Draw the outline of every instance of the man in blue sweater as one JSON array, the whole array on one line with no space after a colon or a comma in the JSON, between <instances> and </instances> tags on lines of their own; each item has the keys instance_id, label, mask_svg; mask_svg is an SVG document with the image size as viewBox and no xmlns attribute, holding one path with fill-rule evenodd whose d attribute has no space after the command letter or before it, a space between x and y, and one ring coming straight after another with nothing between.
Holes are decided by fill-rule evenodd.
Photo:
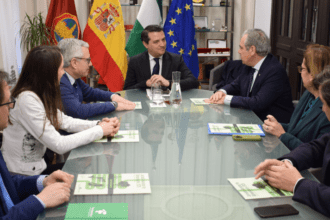
<instances>
[{"instance_id":1,"label":"man in blue sweater","mask_svg":"<svg viewBox=\"0 0 330 220\"><path fill-rule=\"evenodd\" d=\"M70 189L74 176L59 170L54 172L48 176L41 175L35 176L27 176L13 175L12 177L7 168L1 152L0 153L0 219L25 220L36 219L40 213L44 211L44 209L54 207L69 201L70 193ZM4 129L8 126L9 109L14 108L15 100L10 95L9 87L7 83L8 79L8 74L0 70L0 130Z\"/></svg>"},{"instance_id":2,"label":"man in blue sweater","mask_svg":"<svg viewBox=\"0 0 330 220\"><path fill-rule=\"evenodd\" d=\"M58 45L63 56L64 62L64 68L66 72L61 79L60 83L61 95L65 113L71 117L84 119L98 115L108 113L114 111L132 110L135 108L135 104L123 98L115 93L98 89L94 89L90 87L79 78L86 77L89 73L90 66L92 66L89 50L89 44L81 40L71 38L61 40ZM102 103L89 103L92 102L96 102L98 101L102 101Z\"/></svg>"}]
</instances>

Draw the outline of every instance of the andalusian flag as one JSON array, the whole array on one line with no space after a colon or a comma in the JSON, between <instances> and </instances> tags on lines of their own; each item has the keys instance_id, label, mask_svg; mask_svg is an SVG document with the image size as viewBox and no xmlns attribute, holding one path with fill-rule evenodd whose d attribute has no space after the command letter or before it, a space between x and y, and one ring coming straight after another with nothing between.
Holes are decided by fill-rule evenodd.
<instances>
[{"instance_id":1,"label":"andalusian flag","mask_svg":"<svg viewBox=\"0 0 330 220\"><path fill-rule=\"evenodd\" d=\"M196 78L198 77L199 71L196 39L195 38L195 25L193 17L193 5L192 0L173 0L170 7L164 26L164 31L166 38L167 46L166 50L174 53L181 54L187 66L191 71Z\"/></svg>"},{"instance_id":2,"label":"andalusian flag","mask_svg":"<svg viewBox=\"0 0 330 220\"><path fill-rule=\"evenodd\" d=\"M145 27L149 25L160 25L162 22L162 3L161 5L162 0L143 0L139 11L137 17L134 27L130 35L125 49L129 55L131 57L140 53L144 52L146 49L143 45L142 41L141 40L141 34Z\"/></svg>"},{"instance_id":3,"label":"andalusian flag","mask_svg":"<svg viewBox=\"0 0 330 220\"><path fill-rule=\"evenodd\" d=\"M79 24L77 17L74 0L65 0L67 1L59 0L52 0L50 4L45 24L51 28L51 34L53 39L56 45L60 40L67 38L76 38L81 39L81 32Z\"/></svg>"},{"instance_id":4,"label":"andalusian flag","mask_svg":"<svg viewBox=\"0 0 330 220\"><path fill-rule=\"evenodd\" d=\"M127 58L125 48L125 32L121 6L119 0L94 0L94 1L83 36L84 41L88 42L90 46L89 50L90 52L92 64L101 77L105 82L110 91L114 92L122 90L124 85L124 80L126 76L127 68Z\"/></svg>"}]
</instances>

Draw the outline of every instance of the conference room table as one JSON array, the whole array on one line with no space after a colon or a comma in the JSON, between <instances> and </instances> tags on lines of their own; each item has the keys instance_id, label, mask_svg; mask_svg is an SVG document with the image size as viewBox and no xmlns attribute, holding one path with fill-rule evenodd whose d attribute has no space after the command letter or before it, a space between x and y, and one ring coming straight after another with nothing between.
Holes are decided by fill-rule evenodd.
<instances>
[{"instance_id":1,"label":"conference room table","mask_svg":"<svg viewBox=\"0 0 330 220\"><path fill-rule=\"evenodd\" d=\"M279 219L329 219L323 215L300 203L293 201L292 197L250 200L245 200L233 186L228 182L227 178L241 178L254 177L254 168L261 162L268 158L278 158L290 151L274 136L266 134L261 141L233 141L232 136L208 135L207 123L263 124L261 120L250 110L242 109L221 105L194 105L189 98L208 98L214 93L211 91L194 89L182 92L182 104L176 108L170 104L163 108L151 108L145 91L139 90L120 91L121 96L133 102L141 102L143 108L130 111L115 112L90 118L100 120L104 117L118 117L121 123L120 130L139 130L139 142L125 143L92 143L72 150L62 170L76 176L71 188L71 195L69 203L128 203L128 220L211 220L228 219L232 220L261 219L254 211L254 207L284 204L291 204L299 211L299 215L275 218ZM73 195L78 174L105 174L125 173L149 173L151 189L151 194L105 195ZM38 219L64 219L68 204L68 202L56 208L48 209L39 215ZM306 178L317 180L307 171L303 171L302 175Z\"/></svg>"}]
</instances>

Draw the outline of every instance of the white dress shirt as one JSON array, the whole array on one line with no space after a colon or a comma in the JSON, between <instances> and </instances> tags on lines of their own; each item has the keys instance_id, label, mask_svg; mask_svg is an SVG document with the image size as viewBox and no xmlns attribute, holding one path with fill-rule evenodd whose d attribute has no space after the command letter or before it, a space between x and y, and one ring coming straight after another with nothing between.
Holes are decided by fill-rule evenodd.
<instances>
[{"instance_id":1,"label":"white dress shirt","mask_svg":"<svg viewBox=\"0 0 330 220\"><path fill-rule=\"evenodd\" d=\"M152 56L152 55L148 53L149 54L150 68L151 74L152 76L153 69L156 64L156 61L153 59L156 58ZM160 58L159 56L159 75L162 75L162 62L163 54Z\"/></svg>"}]
</instances>

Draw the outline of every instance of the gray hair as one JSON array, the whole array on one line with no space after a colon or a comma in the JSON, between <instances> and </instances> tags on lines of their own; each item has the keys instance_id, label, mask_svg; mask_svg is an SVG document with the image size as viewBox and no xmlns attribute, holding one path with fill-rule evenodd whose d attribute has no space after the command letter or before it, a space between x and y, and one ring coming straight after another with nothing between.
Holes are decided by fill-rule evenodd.
<instances>
[{"instance_id":1,"label":"gray hair","mask_svg":"<svg viewBox=\"0 0 330 220\"><path fill-rule=\"evenodd\" d=\"M84 47L89 48L89 44L86 42L73 38L68 38L60 41L57 46L59 47L63 56L64 64L64 68L69 67L71 62L72 58L77 57L81 57L83 56L82 47Z\"/></svg>"},{"instance_id":2,"label":"gray hair","mask_svg":"<svg viewBox=\"0 0 330 220\"><path fill-rule=\"evenodd\" d=\"M256 53L260 56L264 57L265 56L269 53L271 52L270 40L269 39L265 33L265 32L260 29L249 29L244 32L242 36L246 35L247 33L247 37L244 44L246 48L246 50L249 50L251 46L255 46L256 48Z\"/></svg>"},{"instance_id":3,"label":"gray hair","mask_svg":"<svg viewBox=\"0 0 330 220\"><path fill-rule=\"evenodd\" d=\"M330 65L326 66L319 74L315 75L315 78L313 80L313 84L315 88L316 89L318 90L326 81L330 81Z\"/></svg>"}]
</instances>

